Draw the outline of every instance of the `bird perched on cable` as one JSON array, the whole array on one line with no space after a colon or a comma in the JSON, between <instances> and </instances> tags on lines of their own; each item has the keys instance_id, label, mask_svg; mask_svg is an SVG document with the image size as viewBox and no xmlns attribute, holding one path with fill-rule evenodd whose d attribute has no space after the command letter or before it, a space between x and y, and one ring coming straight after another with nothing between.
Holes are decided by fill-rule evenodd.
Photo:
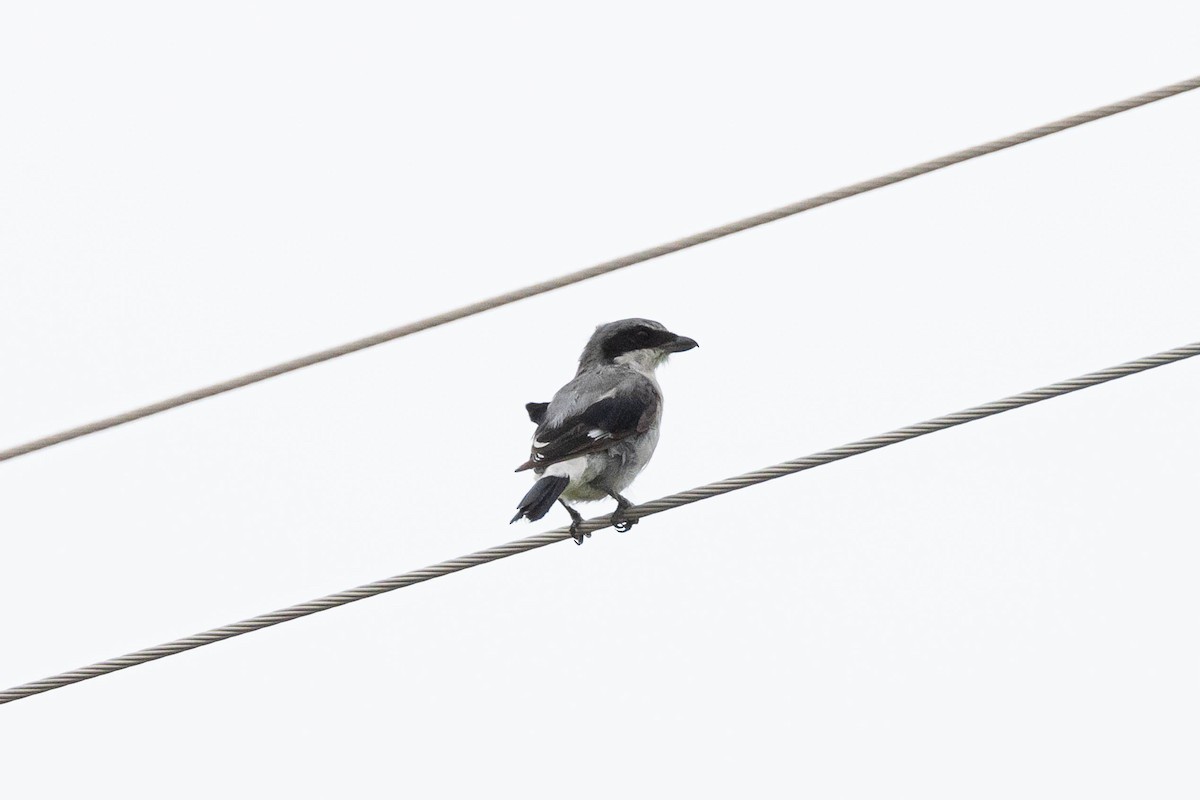
<instances>
[{"instance_id":1,"label":"bird perched on cable","mask_svg":"<svg viewBox=\"0 0 1200 800\"><path fill-rule=\"evenodd\" d=\"M533 470L539 479L521 501L511 523L523 517L533 521L541 519L558 500L572 517L571 532L578 545L589 535L576 532L584 518L566 502L593 501L611 497L619 504L611 522L620 531L628 531L636 521L623 516L632 503L620 494L648 463L658 443L663 396L654 371L669 355L698 347L696 340L672 333L660 323L638 317L599 325L581 354L577 375L557 392L550 403L528 403L525 409L536 426L530 458L515 471Z\"/></svg>"}]
</instances>

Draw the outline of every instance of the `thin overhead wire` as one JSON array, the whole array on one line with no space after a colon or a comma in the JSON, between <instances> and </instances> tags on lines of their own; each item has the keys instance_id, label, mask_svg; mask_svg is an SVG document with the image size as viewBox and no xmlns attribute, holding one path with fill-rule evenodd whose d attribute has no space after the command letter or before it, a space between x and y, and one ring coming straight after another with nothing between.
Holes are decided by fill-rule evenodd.
<instances>
[{"instance_id":1,"label":"thin overhead wire","mask_svg":"<svg viewBox=\"0 0 1200 800\"><path fill-rule=\"evenodd\" d=\"M938 158L657 246L502 294L344 344L287 361L119 414L101 419L0 451L0 462L74 439L121 425L220 394L471 316L785 218L847 198L884 187L1180 94L1200 87L1200 75L1165 87Z\"/></svg>"},{"instance_id":2,"label":"thin overhead wire","mask_svg":"<svg viewBox=\"0 0 1200 800\"><path fill-rule=\"evenodd\" d=\"M303 603L22 685L0 692L0 704L6 703L186 651L474 567L571 538L570 528L564 527L531 536ZM1200 354L1200 341L1095 372L926 421L655 500L629 509L626 516L638 519L922 436L1178 361ZM583 521L579 531L589 533L611 526L610 517L604 516Z\"/></svg>"}]
</instances>

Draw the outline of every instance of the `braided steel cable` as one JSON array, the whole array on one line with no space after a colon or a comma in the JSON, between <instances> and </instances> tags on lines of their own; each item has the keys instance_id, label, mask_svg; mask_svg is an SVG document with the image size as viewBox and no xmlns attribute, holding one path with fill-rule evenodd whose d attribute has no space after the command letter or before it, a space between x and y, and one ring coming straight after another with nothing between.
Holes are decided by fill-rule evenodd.
<instances>
[{"instance_id":1,"label":"braided steel cable","mask_svg":"<svg viewBox=\"0 0 1200 800\"><path fill-rule=\"evenodd\" d=\"M534 535L262 615L5 690L0 692L0 704L6 703L244 634L549 545L572 537L569 527L565 527ZM638 519L932 433L1178 361L1200 355L1200 341L1109 368L943 416L669 496L630 508L625 516ZM588 533L611 526L611 517L603 516L583 521L578 530Z\"/></svg>"},{"instance_id":2,"label":"braided steel cable","mask_svg":"<svg viewBox=\"0 0 1200 800\"><path fill-rule=\"evenodd\" d=\"M381 344L689 248L970 160L1199 88L1200 80L1198 76L1168 86L903 169L625 256L502 294L398 327L175 396L170 398L21 444L0 451L0 462L124 424Z\"/></svg>"}]
</instances>

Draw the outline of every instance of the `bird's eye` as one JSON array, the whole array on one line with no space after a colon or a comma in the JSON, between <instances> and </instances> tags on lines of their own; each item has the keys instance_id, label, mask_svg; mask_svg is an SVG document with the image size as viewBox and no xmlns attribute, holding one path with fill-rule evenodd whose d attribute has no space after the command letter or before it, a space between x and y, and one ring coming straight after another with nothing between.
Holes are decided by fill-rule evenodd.
<instances>
[{"instance_id":1,"label":"bird's eye","mask_svg":"<svg viewBox=\"0 0 1200 800\"><path fill-rule=\"evenodd\" d=\"M643 328L638 330L635 335L638 340L643 341L647 340L649 338L650 334L649 330Z\"/></svg>"}]
</instances>

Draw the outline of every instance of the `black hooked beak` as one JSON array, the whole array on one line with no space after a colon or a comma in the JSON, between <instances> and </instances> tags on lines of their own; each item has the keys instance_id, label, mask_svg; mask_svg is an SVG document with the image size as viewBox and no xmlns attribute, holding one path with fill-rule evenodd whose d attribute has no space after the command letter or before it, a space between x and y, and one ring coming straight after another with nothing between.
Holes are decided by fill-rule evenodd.
<instances>
[{"instance_id":1,"label":"black hooked beak","mask_svg":"<svg viewBox=\"0 0 1200 800\"><path fill-rule=\"evenodd\" d=\"M695 340L688 337L672 334L673 339L664 346L665 350L670 353L677 353L693 349L699 346Z\"/></svg>"}]
</instances>

